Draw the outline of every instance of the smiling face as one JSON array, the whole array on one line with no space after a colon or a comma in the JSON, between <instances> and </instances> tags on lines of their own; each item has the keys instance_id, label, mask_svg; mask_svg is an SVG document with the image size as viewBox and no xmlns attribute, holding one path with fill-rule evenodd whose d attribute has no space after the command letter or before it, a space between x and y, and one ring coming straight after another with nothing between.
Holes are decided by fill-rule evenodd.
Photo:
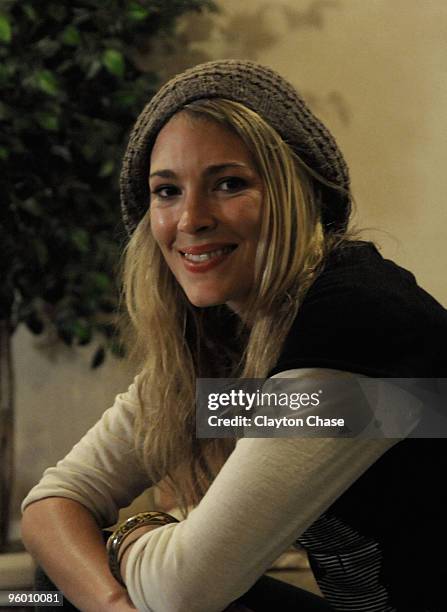
<instances>
[{"instance_id":1,"label":"smiling face","mask_svg":"<svg viewBox=\"0 0 447 612\"><path fill-rule=\"evenodd\" d=\"M152 233L169 267L191 303L199 307L211 306L225 303L236 312L241 312L253 286L255 260L260 232L264 187L248 148L237 135L215 121L193 117L185 112L179 112L160 131L153 147L150 163L150 209Z\"/></svg>"}]
</instances>

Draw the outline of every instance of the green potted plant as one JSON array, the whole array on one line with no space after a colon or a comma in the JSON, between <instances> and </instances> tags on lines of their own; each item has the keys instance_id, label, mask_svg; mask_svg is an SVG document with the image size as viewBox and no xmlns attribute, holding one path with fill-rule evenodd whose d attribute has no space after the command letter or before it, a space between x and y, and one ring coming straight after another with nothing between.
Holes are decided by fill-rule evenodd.
<instances>
[{"instance_id":1,"label":"green potted plant","mask_svg":"<svg viewBox=\"0 0 447 612\"><path fill-rule=\"evenodd\" d=\"M3 95L0 104L0 186L3 202L1 207L0 362L0 551L6 545L13 462L14 382L11 352L11 336L20 324L25 324L34 335L50 328L58 339L68 345L87 344L93 337L102 339L93 357L92 367L100 366L108 349L119 354L122 350L109 317L117 311L116 268L121 247L125 237L119 214L118 174L127 133L141 107L158 85L157 73L142 70L140 60L154 37L173 35L177 18L187 12L214 8L211 0L105 0L49 1L3 0L0 10L0 85Z\"/></svg>"}]
</instances>

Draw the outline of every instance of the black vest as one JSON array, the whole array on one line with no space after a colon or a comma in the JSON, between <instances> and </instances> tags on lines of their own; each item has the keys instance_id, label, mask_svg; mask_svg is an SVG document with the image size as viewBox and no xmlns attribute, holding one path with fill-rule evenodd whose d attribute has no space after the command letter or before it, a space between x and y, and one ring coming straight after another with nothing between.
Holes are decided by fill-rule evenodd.
<instances>
[{"instance_id":1,"label":"black vest","mask_svg":"<svg viewBox=\"0 0 447 612\"><path fill-rule=\"evenodd\" d=\"M335 610L342 612L439 612L447 610L447 594L445 590L447 575L447 505L446 501L447 443L445 439L409 439L398 442L361 476L299 539L299 543L307 549L314 574L322 591ZM270 374L301 367L329 368L383 378L391 377L400 378L413 377L438 378L447 377L447 311L417 284L412 274L382 257L371 243L358 242L340 249L330 257L325 267L308 292L287 338L276 367Z\"/></svg>"}]
</instances>

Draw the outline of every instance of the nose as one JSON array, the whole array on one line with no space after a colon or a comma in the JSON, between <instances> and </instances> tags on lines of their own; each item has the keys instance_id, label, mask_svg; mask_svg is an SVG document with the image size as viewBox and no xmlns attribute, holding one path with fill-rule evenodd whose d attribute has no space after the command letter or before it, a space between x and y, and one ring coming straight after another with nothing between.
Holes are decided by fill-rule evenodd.
<instances>
[{"instance_id":1,"label":"nose","mask_svg":"<svg viewBox=\"0 0 447 612\"><path fill-rule=\"evenodd\" d=\"M184 232L190 234L194 234L215 228L217 224L217 220L210 204L205 196L197 193L192 193L185 197L182 207L177 227L178 231Z\"/></svg>"}]
</instances>

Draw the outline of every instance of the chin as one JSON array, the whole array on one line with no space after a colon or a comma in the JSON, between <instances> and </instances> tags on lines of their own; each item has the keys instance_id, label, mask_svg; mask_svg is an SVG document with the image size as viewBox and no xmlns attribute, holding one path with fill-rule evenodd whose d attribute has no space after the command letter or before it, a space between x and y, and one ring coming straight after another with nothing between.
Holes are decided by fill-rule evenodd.
<instances>
[{"instance_id":1,"label":"chin","mask_svg":"<svg viewBox=\"0 0 447 612\"><path fill-rule=\"evenodd\" d=\"M226 303L226 299L221 296L203 295L188 295L187 293L187 298L192 305L199 308L204 308L208 307L217 306Z\"/></svg>"}]
</instances>

